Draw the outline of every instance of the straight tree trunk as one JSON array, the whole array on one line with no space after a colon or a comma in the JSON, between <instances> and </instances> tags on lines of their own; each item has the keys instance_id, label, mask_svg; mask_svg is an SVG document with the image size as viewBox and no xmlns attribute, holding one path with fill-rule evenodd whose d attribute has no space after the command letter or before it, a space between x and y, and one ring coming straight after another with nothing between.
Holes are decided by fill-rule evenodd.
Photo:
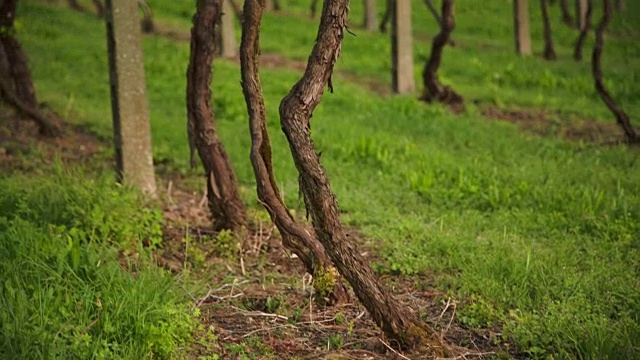
<instances>
[{"instance_id":1,"label":"straight tree trunk","mask_svg":"<svg viewBox=\"0 0 640 360\"><path fill-rule=\"evenodd\" d=\"M234 20L234 16L231 16L234 12L231 0L220 0L222 4L222 11L217 21L219 25L217 28L219 34L216 38L216 42L215 55L221 56L225 58L235 58L238 53L237 45L235 37Z\"/></svg>"},{"instance_id":2,"label":"straight tree trunk","mask_svg":"<svg viewBox=\"0 0 640 360\"><path fill-rule=\"evenodd\" d=\"M130 0L106 0L107 15L106 20L111 90L111 97L117 171L117 177L120 182L136 187L146 193L154 194L156 190L152 155L151 134L149 118L140 30L136 3Z\"/></svg>"},{"instance_id":3,"label":"straight tree trunk","mask_svg":"<svg viewBox=\"0 0 640 360\"><path fill-rule=\"evenodd\" d=\"M447 86L442 85L439 80L437 72L441 62L444 48L450 38L451 33L455 27L455 20L454 9L455 5L454 0L443 0L442 5L442 18L440 32L434 37L430 57L423 70L423 82L424 90L421 99L428 102L435 101L447 104L461 104L464 102L463 97Z\"/></svg>"},{"instance_id":4,"label":"straight tree trunk","mask_svg":"<svg viewBox=\"0 0 640 360\"><path fill-rule=\"evenodd\" d=\"M15 35L14 23L17 6L17 0L5 0L0 3L0 52L2 65L0 73L1 91L3 98L21 113L38 123L41 134L48 136L56 136L61 134L62 127L59 121L53 116L47 116L40 111L30 70L27 57Z\"/></svg>"},{"instance_id":5,"label":"straight tree trunk","mask_svg":"<svg viewBox=\"0 0 640 360\"><path fill-rule=\"evenodd\" d=\"M550 18L548 12L548 7L547 0L540 0L542 14L544 26L544 38L545 46L543 54L544 59L549 60L556 60L557 58L553 44L552 35L551 23Z\"/></svg>"},{"instance_id":6,"label":"straight tree trunk","mask_svg":"<svg viewBox=\"0 0 640 360\"><path fill-rule=\"evenodd\" d=\"M529 23L528 0L514 0L514 17L516 53L523 56L531 55L532 52L531 47L531 43Z\"/></svg>"},{"instance_id":7,"label":"straight tree trunk","mask_svg":"<svg viewBox=\"0 0 640 360\"><path fill-rule=\"evenodd\" d=\"M583 56L582 52L584 44L591 26L591 22L592 8L593 7L592 0L589 0L587 4L586 17L586 22L585 26L581 29L580 33L575 45L574 50L573 56L575 61L581 61Z\"/></svg>"},{"instance_id":8,"label":"straight tree trunk","mask_svg":"<svg viewBox=\"0 0 640 360\"><path fill-rule=\"evenodd\" d=\"M615 3L615 10L619 12L622 12L626 10L626 1L624 0L616 0Z\"/></svg>"},{"instance_id":9,"label":"straight tree trunk","mask_svg":"<svg viewBox=\"0 0 640 360\"><path fill-rule=\"evenodd\" d=\"M628 142L636 144L640 143L640 137L632 125L628 116L620 106L616 102L606 89L603 80L601 59L604 47L604 36L612 15L612 0L603 0L603 16L596 30L596 40L592 55L592 72L595 84L596 91L614 115L618 124L624 132Z\"/></svg>"},{"instance_id":10,"label":"straight tree trunk","mask_svg":"<svg viewBox=\"0 0 640 360\"><path fill-rule=\"evenodd\" d=\"M568 26L573 27L574 25L574 20L572 16L570 11L569 0L560 0L560 4L562 15L562 21Z\"/></svg>"},{"instance_id":11,"label":"straight tree trunk","mask_svg":"<svg viewBox=\"0 0 640 360\"><path fill-rule=\"evenodd\" d=\"M336 270L331 264L321 243L319 243L313 232L308 230L305 225L295 220L288 210L280 195L274 175L271 146L266 121L266 109L263 97L258 67L260 50L259 41L259 32L264 6L264 0L245 0L242 39L240 53L242 85L249 116L251 139L252 139L251 158L257 185L257 194L281 234L285 247L294 252L303 262L307 271L313 276L316 289L316 298L320 303L330 305L348 302L349 298L348 293Z\"/></svg>"},{"instance_id":12,"label":"straight tree trunk","mask_svg":"<svg viewBox=\"0 0 640 360\"><path fill-rule=\"evenodd\" d=\"M281 9L281 5L279 0L266 0L266 10L271 11L280 11Z\"/></svg>"},{"instance_id":13,"label":"straight tree trunk","mask_svg":"<svg viewBox=\"0 0 640 360\"><path fill-rule=\"evenodd\" d=\"M313 145L310 132L310 119L314 110L321 100L326 84L331 83L331 75L340 50L344 34L344 27L347 23L348 0L325 0L316 43L309 58L305 74L293 87L288 95L284 97L280 105L281 127L289 142L294 162L299 174L300 189L304 197L305 205L311 217L316 234L339 271L351 284L357 297L367 309L374 320L382 329L388 338L403 348L427 348L433 355L442 356L448 355L448 349L443 346L442 342L427 325L419 322L414 312L400 305L389 290L383 286L346 233L340 221L338 207L327 176Z\"/></svg>"},{"instance_id":14,"label":"straight tree trunk","mask_svg":"<svg viewBox=\"0 0 640 360\"><path fill-rule=\"evenodd\" d=\"M196 148L204 167L207 189L207 197L213 220L213 225L216 230L228 229L238 231L246 225L246 208L239 195L237 179L229 158L218 135L211 106L211 92L212 64L214 53L215 36L214 27L222 12L222 0L198 0L191 33L190 58L187 74L187 104L189 140L192 152Z\"/></svg>"},{"instance_id":15,"label":"straight tree trunk","mask_svg":"<svg viewBox=\"0 0 640 360\"><path fill-rule=\"evenodd\" d=\"M588 4L588 0L576 0L576 23L575 25L578 30L583 30L586 26L587 21L586 18Z\"/></svg>"},{"instance_id":16,"label":"straight tree trunk","mask_svg":"<svg viewBox=\"0 0 640 360\"><path fill-rule=\"evenodd\" d=\"M377 28L376 4L375 0L364 0L364 28L368 31L375 31Z\"/></svg>"},{"instance_id":17,"label":"straight tree trunk","mask_svg":"<svg viewBox=\"0 0 640 360\"><path fill-rule=\"evenodd\" d=\"M393 0L392 13L392 30L391 34L392 52L392 92L400 94L412 93L415 91L414 72L413 49L413 42L411 14L411 0Z\"/></svg>"}]
</instances>

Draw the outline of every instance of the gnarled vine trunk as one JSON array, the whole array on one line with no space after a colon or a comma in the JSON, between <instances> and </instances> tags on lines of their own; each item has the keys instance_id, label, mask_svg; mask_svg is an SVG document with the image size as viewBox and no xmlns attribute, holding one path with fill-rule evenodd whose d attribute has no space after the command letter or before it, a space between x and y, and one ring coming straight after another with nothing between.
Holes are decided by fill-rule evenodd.
<instances>
[{"instance_id":1,"label":"gnarled vine trunk","mask_svg":"<svg viewBox=\"0 0 640 360\"><path fill-rule=\"evenodd\" d=\"M407 308L401 306L388 289L383 286L367 263L347 236L339 218L338 206L325 171L314 148L310 132L311 128L310 119L314 110L321 100L326 85L331 83L331 75L340 50L347 18L348 0L325 0L316 43L309 58L304 76L296 83L280 105L281 127L289 142L294 161L299 174L300 189L304 196L305 204L310 215L318 238L340 272L351 284L356 295L388 337L404 348L427 347L434 355L442 356L448 352L439 339L427 325L419 322L416 315Z\"/></svg>"},{"instance_id":2,"label":"gnarled vine trunk","mask_svg":"<svg viewBox=\"0 0 640 360\"><path fill-rule=\"evenodd\" d=\"M207 195L215 229L225 229L238 230L246 225L246 208L239 195L237 179L228 156L218 135L211 106L211 93L210 86L212 75L212 63L214 52L215 36L214 27L217 20L220 16L222 7L221 0L198 0L191 33L191 52L187 75L187 99L188 127L189 140L192 153L192 165L194 165L193 152L195 147L204 166L207 188Z\"/></svg>"},{"instance_id":3,"label":"gnarled vine trunk","mask_svg":"<svg viewBox=\"0 0 640 360\"><path fill-rule=\"evenodd\" d=\"M606 89L603 80L601 59L604 47L604 36L612 15L612 0L603 0L603 16L596 30L596 40L592 55L592 72L595 84L596 91L614 115L618 124L624 131L626 138L629 143L640 143L640 137L632 125L628 116L620 106L616 102Z\"/></svg>"},{"instance_id":4,"label":"gnarled vine trunk","mask_svg":"<svg viewBox=\"0 0 640 360\"><path fill-rule=\"evenodd\" d=\"M573 57L575 61L581 61L583 56L582 57L582 52L583 46L591 26L591 19L593 4L592 0L589 0L587 4L586 15L586 21L585 25L581 30L578 38L575 45L574 50Z\"/></svg>"},{"instance_id":5,"label":"gnarled vine trunk","mask_svg":"<svg viewBox=\"0 0 640 360\"><path fill-rule=\"evenodd\" d=\"M574 25L574 20L572 16L570 11L569 0L560 0L560 4L562 16L562 21L568 26L573 27Z\"/></svg>"},{"instance_id":6,"label":"gnarled vine trunk","mask_svg":"<svg viewBox=\"0 0 640 360\"><path fill-rule=\"evenodd\" d=\"M36 96L35 89L28 65L27 57L15 35L14 23L17 4L17 0L5 0L0 3L0 53L2 65L0 71L0 92L5 100L9 103L20 113L32 119L38 124L41 134L48 136L58 136L62 131L62 127L59 121L53 114L47 115L41 112Z\"/></svg>"},{"instance_id":7,"label":"gnarled vine trunk","mask_svg":"<svg viewBox=\"0 0 640 360\"><path fill-rule=\"evenodd\" d=\"M462 96L458 94L451 88L440 83L437 72L441 62L443 50L449 39L451 33L455 27L454 10L454 0L443 0L442 7L442 18L440 31L433 40L431 54L429 59L425 65L422 75L424 88L421 99L428 102L435 101L447 104L461 104L465 101Z\"/></svg>"},{"instance_id":8,"label":"gnarled vine trunk","mask_svg":"<svg viewBox=\"0 0 640 360\"><path fill-rule=\"evenodd\" d=\"M546 60L556 60L557 58L553 44L552 35L551 23L550 18L548 12L548 5L547 0L540 0L542 14L544 27L544 38L545 46L543 56Z\"/></svg>"},{"instance_id":9,"label":"gnarled vine trunk","mask_svg":"<svg viewBox=\"0 0 640 360\"><path fill-rule=\"evenodd\" d=\"M252 142L251 155L251 160L256 180L258 197L265 207L281 234L285 246L292 251L301 259L309 273L313 275L316 292L316 298L319 302L330 305L347 302L349 298L346 288L325 254L324 247L318 241L314 233L305 227L305 225L295 220L289 212L280 195L275 179L273 167L271 146L266 121L266 112L258 66L258 59L260 51L259 42L259 32L263 11L265 7L265 0L245 0L242 39L240 53L242 85L249 116L250 130Z\"/></svg>"}]
</instances>

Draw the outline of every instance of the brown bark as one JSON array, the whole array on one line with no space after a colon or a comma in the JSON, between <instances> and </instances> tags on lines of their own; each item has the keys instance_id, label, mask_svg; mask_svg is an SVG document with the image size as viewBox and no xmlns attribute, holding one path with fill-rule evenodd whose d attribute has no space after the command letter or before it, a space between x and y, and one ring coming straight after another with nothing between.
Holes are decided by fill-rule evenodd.
<instances>
[{"instance_id":1,"label":"brown bark","mask_svg":"<svg viewBox=\"0 0 640 360\"><path fill-rule=\"evenodd\" d=\"M562 21L568 26L573 27L574 23L574 20L572 16L570 11L569 0L560 0L560 6L562 14Z\"/></svg>"},{"instance_id":2,"label":"brown bark","mask_svg":"<svg viewBox=\"0 0 640 360\"><path fill-rule=\"evenodd\" d=\"M222 0L198 0L191 33L190 58L187 74L187 104L189 140L192 152L196 148L204 167L207 187L207 195L213 223L215 229L224 229L239 230L246 225L246 209L239 195L237 179L228 156L218 135L211 106L211 92L210 87L212 75L212 64L214 52L215 36L214 28L216 21L220 16L222 8Z\"/></svg>"},{"instance_id":3,"label":"brown bark","mask_svg":"<svg viewBox=\"0 0 640 360\"><path fill-rule=\"evenodd\" d=\"M589 0L587 4L586 15L586 21L585 25L581 30L575 45L574 50L573 56L575 61L581 61L583 57L582 53L583 47L585 41L591 26L591 22L592 8L593 7L592 0Z\"/></svg>"},{"instance_id":4,"label":"brown bark","mask_svg":"<svg viewBox=\"0 0 640 360\"><path fill-rule=\"evenodd\" d=\"M366 30L371 31L375 31L377 27L376 4L375 0L363 0L364 6L364 18L363 25Z\"/></svg>"},{"instance_id":5,"label":"brown bark","mask_svg":"<svg viewBox=\"0 0 640 360\"><path fill-rule=\"evenodd\" d=\"M385 33L386 33L388 23L391 17L392 10L394 5L394 0L386 0L385 5L385 11L381 20L379 28L380 32Z\"/></svg>"},{"instance_id":6,"label":"brown bark","mask_svg":"<svg viewBox=\"0 0 640 360\"><path fill-rule=\"evenodd\" d=\"M40 111L30 70L29 70L27 57L15 35L14 21L17 4L17 0L5 0L0 3L0 53L2 57L2 69L0 74L3 98L13 106L21 113L29 117L38 123L41 134L48 136L58 136L62 131L62 127L58 119L51 116L47 116Z\"/></svg>"},{"instance_id":7,"label":"brown bark","mask_svg":"<svg viewBox=\"0 0 640 360\"><path fill-rule=\"evenodd\" d=\"M314 110L321 100L326 84L330 82L332 72L340 50L347 18L348 0L325 0L316 43L309 58L304 76L296 83L280 105L281 127L289 142L294 161L299 174L300 187L317 236L339 271L351 284L356 295L388 337L404 348L429 347L429 351L442 357L447 351L428 326L419 322L416 315L406 307L402 307L389 290L382 285L347 235L340 221L337 203L325 171L315 150L310 134L310 119Z\"/></svg>"},{"instance_id":8,"label":"brown bark","mask_svg":"<svg viewBox=\"0 0 640 360\"><path fill-rule=\"evenodd\" d=\"M333 289L319 289L316 299L323 304L332 305L349 301L349 295L338 275L331 279L325 277L336 273L326 255L323 247L312 232L296 220L289 212L280 195L273 171L271 146L266 121L266 111L259 73L259 32L263 11L265 5L264 0L245 0L242 38L240 54L242 85L248 112L252 145L250 156L257 184L257 192L259 199L265 207L281 234L285 247L294 252L303 262L307 271L316 279L320 278L324 275L326 280L334 281Z\"/></svg>"},{"instance_id":9,"label":"brown bark","mask_svg":"<svg viewBox=\"0 0 640 360\"><path fill-rule=\"evenodd\" d=\"M431 0L425 0L425 3L427 7L431 13L438 24L439 28L443 28L442 18ZM447 44L451 46L455 46L455 42L450 38L447 40Z\"/></svg>"},{"instance_id":10,"label":"brown bark","mask_svg":"<svg viewBox=\"0 0 640 360\"><path fill-rule=\"evenodd\" d=\"M432 48L430 57L425 66L422 72L424 89L421 99L428 102L435 101L447 104L461 104L464 102L463 97L447 86L442 85L439 80L437 72L441 62L443 50L449 39L451 33L455 27L454 8L454 0L443 0L442 7L442 25L440 31L433 40Z\"/></svg>"},{"instance_id":11,"label":"brown bark","mask_svg":"<svg viewBox=\"0 0 640 360\"><path fill-rule=\"evenodd\" d=\"M544 27L544 38L545 46L543 54L544 59L549 60L556 60L557 56L554 49L552 37L551 21L548 12L548 7L547 0L540 0L542 14Z\"/></svg>"},{"instance_id":12,"label":"brown bark","mask_svg":"<svg viewBox=\"0 0 640 360\"><path fill-rule=\"evenodd\" d=\"M603 0L603 16L596 30L596 40L592 55L592 72L595 84L596 91L616 118L617 123L621 127L625 134L626 138L629 143L640 143L640 137L632 125L628 116L620 106L616 102L606 89L604 83L603 79L601 59L604 47L604 36L612 15L612 0Z\"/></svg>"},{"instance_id":13,"label":"brown bark","mask_svg":"<svg viewBox=\"0 0 640 360\"><path fill-rule=\"evenodd\" d=\"M531 55L531 43L529 21L528 0L514 0L514 18L515 38L516 52L521 56Z\"/></svg>"}]
</instances>

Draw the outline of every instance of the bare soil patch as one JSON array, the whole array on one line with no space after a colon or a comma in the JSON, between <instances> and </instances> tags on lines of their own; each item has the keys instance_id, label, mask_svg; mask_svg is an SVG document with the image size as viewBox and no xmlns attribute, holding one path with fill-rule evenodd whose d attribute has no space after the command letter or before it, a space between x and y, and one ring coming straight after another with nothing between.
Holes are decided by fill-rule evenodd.
<instances>
[{"instance_id":1,"label":"bare soil patch","mask_svg":"<svg viewBox=\"0 0 640 360\"><path fill-rule=\"evenodd\" d=\"M226 359L240 359L243 355L258 359L272 358L277 359L424 359L427 355L398 353L395 344L388 342L352 293L353 303L335 307L318 307L313 301L312 279L304 271L303 264L283 248L279 234L269 221L254 220L243 239L231 250L228 246L217 249L216 233L210 230L204 193L181 190L177 186L170 196L160 196L173 201L164 205L166 223L164 243L157 256L158 263L176 273L186 271L207 279L207 286L191 296L195 306L200 307L202 328L197 335L191 358L215 353ZM432 288L434 281L431 276L404 277L385 275L383 280L405 306L410 307L456 350L461 359L474 359L512 352L513 347L501 338L499 329L474 330L465 328L454 315L459 302ZM362 246L365 242L356 231L351 231L351 237ZM364 255L372 262L378 261L373 251L365 251ZM193 262L193 256L200 256L200 260Z\"/></svg>"},{"instance_id":2,"label":"bare soil patch","mask_svg":"<svg viewBox=\"0 0 640 360\"><path fill-rule=\"evenodd\" d=\"M64 163L71 162L88 163L102 149L108 145L92 133L77 125L65 124L62 136L52 138L40 135L38 127L34 122L15 113L15 111L5 106L0 106L0 171L7 173L15 170L32 171L44 164L51 164L56 158ZM38 163L33 162L34 158L40 159Z\"/></svg>"},{"instance_id":3,"label":"bare soil patch","mask_svg":"<svg viewBox=\"0 0 640 360\"><path fill-rule=\"evenodd\" d=\"M556 137L571 141L581 141L606 145L618 144L624 142L624 134L617 124L601 122L576 116L536 109L527 109L507 110L492 106L488 106L481 109L482 115L488 119L493 120L500 120L516 124L523 130L538 135L548 137Z\"/></svg>"}]
</instances>

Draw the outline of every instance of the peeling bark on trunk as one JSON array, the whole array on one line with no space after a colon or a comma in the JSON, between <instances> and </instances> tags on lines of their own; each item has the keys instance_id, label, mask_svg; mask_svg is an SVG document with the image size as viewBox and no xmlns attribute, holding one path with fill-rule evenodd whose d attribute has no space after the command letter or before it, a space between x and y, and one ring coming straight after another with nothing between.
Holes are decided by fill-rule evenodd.
<instances>
[{"instance_id":1,"label":"peeling bark on trunk","mask_svg":"<svg viewBox=\"0 0 640 360\"><path fill-rule=\"evenodd\" d=\"M555 52L553 44L552 35L551 23L548 12L548 7L547 0L540 0L542 14L544 26L544 38L545 46L543 54L544 59L549 60L556 60L557 56Z\"/></svg>"},{"instance_id":2,"label":"peeling bark on trunk","mask_svg":"<svg viewBox=\"0 0 640 360\"><path fill-rule=\"evenodd\" d=\"M364 0L364 20L363 25L366 30L371 31L375 31L377 27L376 4L375 0Z\"/></svg>"},{"instance_id":3,"label":"peeling bark on trunk","mask_svg":"<svg viewBox=\"0 0 640 360\"><path fill-rule=\"evenodd\" d=\"M603 16L596 30L596 40L592 55L592 72L595 84L596 91L616 118L618 124L624 132L628 142L636 144L640 143L640 137L632 125L628 116L620 106L616 102L606 89L603 80L601 59L604 47L604 35L611 19L612 11L612 0L603 0Z\"/></svg>"},{"instance_id":4,"label":"peeling bark on trunk","mask_svg":"<svg viewBox=\"0 0 640 360\"><path fill-rule=\"evenodd\" d=\"M36 97L34 85L28 65L27 57L15 35L14 21L17 4L17 0L5 0L0 3L0 53L2 57L2 68L0 72L1 84L1 93L6 100L21 113L29 117L38 123L41 134L48 136L58 136L62 131L62 127L59 121L53 115L47 116L40 111L39 104Z\"/></svg>"},{"instance_id":5,"label":"peeling bark on trunk","mask_svg":"<svg viewBox=\"0 0 640 360\"><path fill-rule=\"evenodd\" d=\"M591 26L591 21L592 9L593 5L592 0L589 0L587 4L586 15L586 22L585 26L581 29L580 33L575 45L574 50L573 57L575 61L581 61L583 57L582 53L583 47L585 41Z\"/></svg>"},{"instance_id":6,"label":"peeling bark on trunk","mask_svg":"<svg viewBox=\"0 0 640 360\"><path fill-rule=\"evenodd\" d=\"M437 356L443 356L448 352L439 339L428 326L419 322L415 313L400 305L388 289L384 287L348 237L340 221L338 207L335 197L331 190L329 180L315 150L310 134L310 119L314 110L321 100L326 85L331 83L331 75L340 50L347 19L348 0L325 0L316 43L310 56L304 76L296 83L280 105L281 127L289 142L294 161L299 174L300 187L308 211L311 216L316 234L340 272L351 284L356 295L388 337L404 348L424 347Z\"/></svg>"},{"instance_id":7,"label":"peeling bark on trunk","mask_svg":"<svg viewBox=\"0 0 640 360\"><path fill-rule=\"evenodd\" d=\"M532 55L529 23L528 0L514 0L514 16L515 38L516 52L521 56Z\"/></svg>"},{"instance_id":8,"label":"peeling bark on trunk","mask_svg":"<svg viewBox=\"0 0 640 360\"><path fill-rule=\"evenodd\" d=\"M451 33L455 27L454 8L454 0L443 0L442 7L442 24L440 32L433 40L432 48L430 57L425 66L422 73L424 90L420 100L428 102L435 101L447 104L461 104L464 102L463 97L447 86L442 85L439 80L437 72L441 62L443 50L449 39Z\"/></svg>"},{"instance_id":9,"label":"peeling bark on trunk","mask_svg":"<svg viewBox=\"0 0 640 360\"><path fill-rule=\"evenodd\" d=\"M256 180L258 197L265 207L281 234L285 247L294 252L304 264L307 271L313 275L314 281L318 281L316 285L316 300L322 304L331 305L348 302L350 299L346 288L325 254L324 247L318 241L315 234L295 219L289 212L281 197L275 179L272 162L272 153L266 121L266 112L259 73L259 32L263 11L265 5L264 0L245 0L244 17L240 55L242 82L243 91L248 110L252 145L250 157ZM318 287L319 282L324 282L325 288ZM332 283L331 287L325 286Z\"/></svg>"},{"instance_id":10,"label":"peeling bark on trunk","mask_svg":"<svg viewBox=\"0 0 640 360\"><path fill-rule=\"evenodd\" d=\"M562 21L568 26L573 27L574 25L574 20L572 16L570 11L569 0L560 0L560 4L562 15Z\"/></svg>"},{"instance_id":11,"label":"peeling bark on trunk","mask_svg":"<svg viewBox=\"0 0 640 360\"><path fill-rule=\"evenodd\" d=\"M189 138L192 154L192 165L194 164L193 153L195 147L204 166L209 207L211 211L214 228L218 230L227 229L237 231L246 225L246 209L239 195L236 176L226 152L216 130L211 104L211 92L210 87L212 75L212 63L214 51L215 37L214 26L221 13L222 7L222 0L198 0L191 33L190 58L187 74L187 105Z\"/></svg>"}]
</instances>

